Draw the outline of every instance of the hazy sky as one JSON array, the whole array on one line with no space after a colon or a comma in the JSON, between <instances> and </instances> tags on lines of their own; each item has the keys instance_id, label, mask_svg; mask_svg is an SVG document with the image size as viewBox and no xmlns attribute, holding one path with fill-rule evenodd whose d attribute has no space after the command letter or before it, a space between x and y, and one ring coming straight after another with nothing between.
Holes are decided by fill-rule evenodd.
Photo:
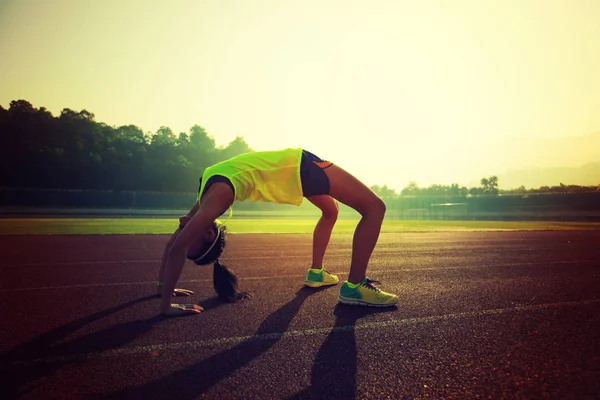
<instances>
[{"instance_id":1,"label":"hazy sky","mask_svg":"<svg viewBox=\"0 0 600 400\"><path fill-rule=\"evenodd\" d=\"M57 115L64 108L93 111L97 121L116 126L134 124L153 133L163 124L177 133L202 124L221 146L241 135L256 151L301 146L344 167L370 185L385 183L400 190L411 179L421 185L477 182L479 178L514 168L552 165L552 160L523 152L523 142L538 142L537 153L560 153L563 139L600 132L600 0L438 0L341 1L321 0L162 0L0 0L0 105L7 108L11 100L24 99ZM574 166L600 159L600 150L583 145L560 163ZM539 139L546 139L547 148L539 149Z\"/></svg>"}]
</instances>

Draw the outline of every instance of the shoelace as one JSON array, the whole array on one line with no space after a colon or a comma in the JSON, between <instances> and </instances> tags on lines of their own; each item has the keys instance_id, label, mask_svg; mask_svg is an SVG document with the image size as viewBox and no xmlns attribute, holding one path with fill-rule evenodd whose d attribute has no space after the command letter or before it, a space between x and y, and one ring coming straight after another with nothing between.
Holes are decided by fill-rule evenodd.
<instances>
[{"instance_id":1,"label":"shoelace","mask_svg":"<svg viewBox=\"0 0 600 400\"><path fill-rule=\"evenodd\" d=\"M377 292L380 292L381 290L373 285L374 283L379 284L381 284L381 282L376 280L371 280L367 278L366 282L362 284L367 288L373 290Z\"/></svg>"}]
</instances>

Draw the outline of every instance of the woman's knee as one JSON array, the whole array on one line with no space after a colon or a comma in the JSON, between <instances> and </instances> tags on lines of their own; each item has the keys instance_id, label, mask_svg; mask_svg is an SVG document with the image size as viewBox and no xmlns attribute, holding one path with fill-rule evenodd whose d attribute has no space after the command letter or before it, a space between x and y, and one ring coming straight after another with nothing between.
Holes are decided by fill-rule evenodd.
<instances>
[{"instance_id":1,"label":"woman's knee","mask_svg":"<svg viewBox=\"0 0 600 400\"><path fill-rule=\"evenodd\" d=\"M338 215L339 211L339 207L336 200L330 196L326 195L316 195L308 197L308 200L320 209L322 214L322 218L328 220L337 220Z\"/></svg>"},{"instance_id":2,"label":"woman's knee","mask_svg":"<svg viewBox=\"0 0 600 400\"><path fill-rule=\"evenodd\" d=\"M329 220L336 221L338 217L339 213L339 207L338 203L334 199L333 205L323 210L322 211L322 217Z\"/></svg>"},{"instance_id":3,"label":"woman's knee","mask_svg":"<svg viewBox=\"0 0 600 400\"><path fill-rule=\"evenodd\" d=\"M377 197L376 205L375 208L375 212L383 218L387 209L387 208L384 201L379 197Z\"/></svg>"},{"instance_id":4,"label":"woman's knee","mask_svg":"<svg viewBox=\"0 0 600 400\"><path fill-rule=\"evenodd\" d=\"M377 195L373 195L366 201L361 210L357 210L363 216L370 216L383 219L386 211L386 205L384 201L379 197Z\"/></svg>"}]
</instances>

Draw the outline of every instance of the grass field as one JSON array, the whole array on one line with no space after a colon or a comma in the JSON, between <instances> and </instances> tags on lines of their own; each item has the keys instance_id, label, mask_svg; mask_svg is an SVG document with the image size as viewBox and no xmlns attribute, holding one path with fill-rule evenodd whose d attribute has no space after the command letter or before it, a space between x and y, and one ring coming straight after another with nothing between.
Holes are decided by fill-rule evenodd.
<instances>
[{"instance_id":1,"label":"grass field","mask_svg":"<svg viewBox=\"0 0 600 400\"><path fill-rule=\"evenodd\" d=\"M0 235L67 234L171 234L177 227L178 222L177 218L167 219L119 218L7 218L0 220ZM439 221L417 220L385 220L382 229L384 233L447 231L524 231L547 230L600 230L600 223L588 222L488 221ZM251 233L311 233L318 219L232 219L227 222L229 232L234 234ZM334 230L334 234L346 234L354 232L358 220L338 220Z\"/></svg>"}]
</instances>

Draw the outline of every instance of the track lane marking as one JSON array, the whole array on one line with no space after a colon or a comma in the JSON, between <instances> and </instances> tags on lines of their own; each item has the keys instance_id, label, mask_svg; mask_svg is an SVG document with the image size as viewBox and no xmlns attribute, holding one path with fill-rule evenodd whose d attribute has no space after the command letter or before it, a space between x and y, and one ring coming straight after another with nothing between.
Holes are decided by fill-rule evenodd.
<instances>
[{"instance_id":1,"label":"track lane marking","mask_svg":"<svg viewBox=\"0 0 600 400\"><path fill-rule=\"evenodd\" d=\"M159 264L162 259L142 259L138 260L127 260L83 261L75 262L71 261L57 262L13 264L3 265L0 269L8 268L23 268L58 267L65 266L63 267L88 265L132 264L139 264L148 263ZM255 256L225 257L225 260L233 262L240 260L249 260L299 258L307 258L306 254L302 253L294 256L285 255L281 254L269 256ZM404 254L423 256L429 255L436 256L440 256L440 251L417 252L412 251L398 252L385 252L385 254L379 254L380 257L400 256ZM347 256L351 255L351 249L346 250L340 250L327 253L329 258L334 257ZM522 253L529 254L529 251L521 251L514 254Z\"/></svg>"},{"instance_id":2,"label":"track lane marking","mask_svg":"<svg viewBox=\"0 0 600 400\"><path fill-rule=\"evenodd\" d=\"M359 331L372 329L414 325L424 323L433 323L443 321L451 321L466 318L498 315L516 312L537 311L555 308L591 305L600 303L600 299L589 299L579 301L548 303L533 305L522 305L514 307L455 313L432 316L409 318L395 320L366 323L362 324L277 332L245 336L226 337L202 341L196 341L116 348L100 352L82 353L51 357L43 357L35 359L10 361L0 364L0 367L22 366L26 367L43 364L73 362L132 355L146 354L151 355L157 352L163 352L181 350L191 351L203 348L224 345L237 344L248 341L269 340L277 340L302 336L308 336L340 332Z\"/></svg>"},{"instance_id":3,"label":"track lane marking","mask_svg":"<svg viewBox=\"0 0 600 400\"><path fill-rule=\"evenodd\" d=\"M499 267L515 267L535 265L582 264L587 264L596 263L600 266L600 261L592 260L585 261L573 260L541 262L514 263L494 264L487 264L472 266L455 266L433 267L409 268L379 269L369 269L369 271L376 273L409 272L435 271L439 271L463 269L475 269ZM48 290L73 289L79 288L110 287L144 285L153 285L154 281L139 281L135 282L126 282L104 283L51 286L4 289L0 289L0 293L21 292L27 291ZM290 275L276 275L253 277L238 277L239 281L268 280L273 279L302 278L305 274L292 274ZM212 277L205 279L200 279L180 280L179 283L212 283ZM331 274L342 275L346 275L349 271L332 271Z\"/></svg>"}]
</instances>

